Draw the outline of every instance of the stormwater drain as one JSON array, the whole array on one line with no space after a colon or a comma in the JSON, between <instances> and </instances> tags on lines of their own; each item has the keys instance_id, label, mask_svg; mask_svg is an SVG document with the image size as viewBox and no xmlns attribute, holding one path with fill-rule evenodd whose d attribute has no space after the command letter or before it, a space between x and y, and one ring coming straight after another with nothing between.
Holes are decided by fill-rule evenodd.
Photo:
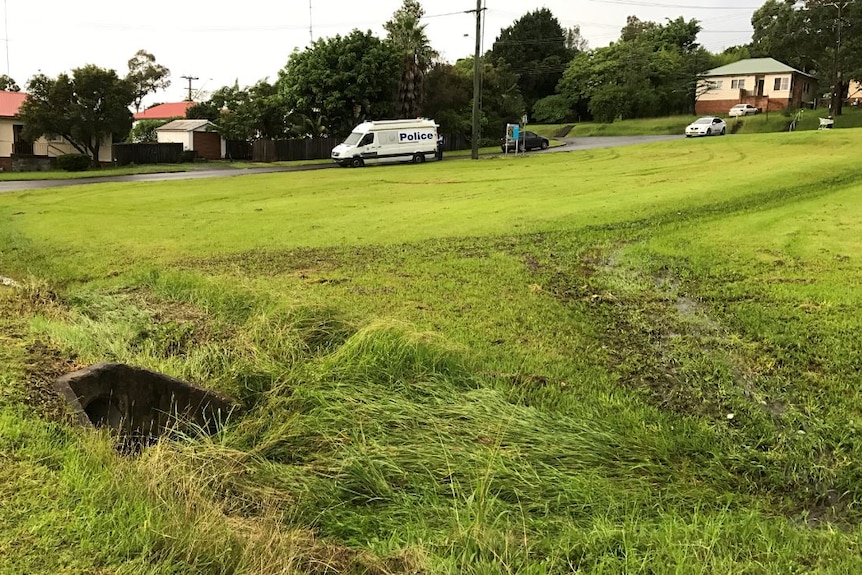
<instances>
[{"instance_id":1,"label":"stormwater drain","mask_svg":"<svg viewBox=\"0 0 862 575\"><path fill-rule=\"evenodd\" d=\"M237 406L229 399L181 380L153 371L118 363L100 363L62 376L55 382L56 388L72 408L82 425L109 428L117 432L123 443L145 445L168 433L177 432L192 434L215 432Z\"/></svg>"}]
</instances>

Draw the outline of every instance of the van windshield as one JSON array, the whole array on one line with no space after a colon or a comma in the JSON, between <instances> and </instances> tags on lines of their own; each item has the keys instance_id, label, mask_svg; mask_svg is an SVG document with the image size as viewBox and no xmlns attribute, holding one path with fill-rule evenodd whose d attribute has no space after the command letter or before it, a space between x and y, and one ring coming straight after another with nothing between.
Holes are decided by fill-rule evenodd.
<instances>
[{"instance_id":1,"label":"van windshield","mask_svg":"<svg viewBox=\"0 0 862 575\"><path fill-rule=\"evenodd\" d=\"M345 140L343 143L349 146L353 146L357 144L360 140L363 134L358 132L352 132Z\"/></svg>"}]
</instances>

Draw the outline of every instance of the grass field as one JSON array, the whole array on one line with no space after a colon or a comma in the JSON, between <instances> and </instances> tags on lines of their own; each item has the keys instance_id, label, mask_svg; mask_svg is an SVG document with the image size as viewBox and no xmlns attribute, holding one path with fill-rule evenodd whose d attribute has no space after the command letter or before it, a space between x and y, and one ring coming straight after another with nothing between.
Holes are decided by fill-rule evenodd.
<instances>
[{"instance_id":1,"label":"grass field","mask_svg":"<svg viewBox=\"0 0 862 575\"><path fill-rule=\"evenodd\" d=\"M747 135L525 157L163 183L111 184L0 194L0 274L20 283L0 290L0 573L527 573L862 573L860 402L862 231L862 129ZM108 434L75 429L49 387L53 378L76 367L110 359L166 372L232 395L245 406L215 437L168 439L134 457L118 455Z\"/></svg>"},{"instance_id":2,"label":"grass field","mask_svg":"<svg viewBox=\"0 0 862 575\"><path fill-rule=\"evenodd\" d=\"M684 133L685 127L699 117L682 115L657 118L622 120L609 123L584 122L575 124L566 136L571 137L679 134ZM781 112L770 112L742 118L730 118L723 114L717 114L724 117L733 133L746 134L778 132L786 132L795 115L785 114ZM794 129L803 131L810 130L817 130L819 126L819 118L828 116L829 112L826 108L814 110L803 110ZM843 110L843 114L835 119L835 129L862 127L862 110L847 105ZM533 128L544 134L556 132L562 125L551 125Z\"/></svg>"}]
</instances>

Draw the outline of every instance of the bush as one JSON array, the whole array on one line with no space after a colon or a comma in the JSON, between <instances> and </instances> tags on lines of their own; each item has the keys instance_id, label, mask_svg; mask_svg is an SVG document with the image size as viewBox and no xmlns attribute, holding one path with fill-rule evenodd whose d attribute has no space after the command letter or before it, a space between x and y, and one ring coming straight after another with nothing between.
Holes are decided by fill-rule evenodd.
<instances>
[{"instance_id":1,"label":"bush","mask_svg":"<svg viewBox=\"0 0 862 575\"><path fill-rule=\"evenodd\" d=\"M56 158L57 167L65 171L74 172L86 171L91 165L91 159L88 155L82 154L65 154Z\"/></svg>"},{"instance_id":2,"label":"bush","mask_svg":"<svg viewBox=\"0 0 862 575\"><path fill-rule=\"evenodd\" d=\"M533 120L543 123L560 123L569 119L572 114L571 104L565 96L557 94L540 99L533 105Z\"/></svg>"},{"instance_id":3,"label":"bush","mask_svg":"<svg viewBox=\"0 0 862 575\"><path fill-rule=\"evenodd\" d=\"M184 150L180 156L180 163L191 163L195 162L196 158L196 152L192 150Z\"/></svg>"}]
</instances>

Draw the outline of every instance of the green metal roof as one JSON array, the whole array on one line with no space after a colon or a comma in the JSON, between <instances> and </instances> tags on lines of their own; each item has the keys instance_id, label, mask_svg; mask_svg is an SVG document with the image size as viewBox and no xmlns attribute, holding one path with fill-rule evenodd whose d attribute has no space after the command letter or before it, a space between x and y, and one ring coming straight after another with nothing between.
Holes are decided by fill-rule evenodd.
<instances>
[{"instance_id":1,"label":"green metal roof","mask_svg":"<svg viewBox=\"0 0 862 575\"><path fill-rule=\"evenodd\" d=\"M739 61L707 71L704 75L708 77L713 76L749 75L756 74L783 73L795 72L806 76L810 75L795 69L772 58L753 58Z\"/></svg>"}]
</instances>

